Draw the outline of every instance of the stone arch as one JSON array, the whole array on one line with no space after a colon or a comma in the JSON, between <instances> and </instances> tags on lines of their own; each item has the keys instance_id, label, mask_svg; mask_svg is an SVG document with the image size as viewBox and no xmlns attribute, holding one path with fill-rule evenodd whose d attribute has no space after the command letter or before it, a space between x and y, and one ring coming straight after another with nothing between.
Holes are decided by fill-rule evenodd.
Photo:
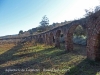
<instances>
[{"instance_id":1,"label":"stone arch","mask_svg":"<svg viewBox=\"0 0 100 75\"><path fill-rule=\"evenodd\" d=\"M38 35L35 35L35 39L38 44Z\"/></svg>"},{"instance_id":2,"label":"stone arch","mask_svg":"<svg viewBox=\"0 0 100 75\"><path fill-rule=\"evenodd\" d=\"M36 39L36 35L35 34L33 38L34 38L35 41Z\"/></svg>"},{"instance_id":3,"label":"stone arch","mask_svg":"<svg viewBox=\"0 0 100 75\"><path fill-rule=\"evenodd\" d=\"M28 39L29 42L32 42L32 36L29 36Z\"/></svg>"},{"instance_id":4,"label":"stone arch","mask_svg":"<svg viewBox=\"0 0 100 75\"><path fill-rule=\"evenodd\" d=\"M60 36L61 30L57 30L56 32L56 36Z\"/></svg>"},{"instance_id":5,"label":"stone arch","mask_svg":"<svg viewBox=\"0 0 100 75\"><path fill-rule=\"evenodd\" d=\"M54 42L54 36L53 32L51 32L49 33L50 45L52 46Z\"/></svg>"},{"instance_id":6,"label":"stone arch","mask_svg":"<svg viewBox=\"0 0 100 75\"><path fill-rule=\"evenodd\" d=\"M67 35L65 35L65 41L66 39L65 43L65 47L67 51L72 51L73 49L73 34L74 32L77 27L77 26L81 26L82 28L82 26L78 24L74 24L70 26L68 30L67 28L67 33L66 31Z\"/></svg>"},{"instance_id":7,"label":"stone arch","mask_svg":"<svg viewBox=\"0 0 100 75\"><path fill-rule=\"evenodd\" d=\"M37 35L33 35L32 40L33 45L37 45L38 41L37 39Z\"/></svg>"},{"instance_id":8,"label":"stone arch","mask_svg":"<svg viewBox=\"0 0 100 75\"><path fill-rule=\"evenodd\" d=\"M49 45L49 34L47 32L45 35L45 39L46 45Z\"/></svg>"},{"instance_id":9,"label":"stone arch","mask_svg":"<svg viewBox=\"0 0 100 75\"><path fill-rule=\"evenodd\" d=\"M39 33L38 38L39 43L43 43L43 38L41 33L40 35Z\"/></svg>"},{"instance_id":10,"label":"stone arch","mask_svg":"<svg viewBox=\"0 0 100 75\"><path fill-rule=\"evenodd\" d=\"M64 32L60 29L58 29L57 31L56 29L55 36L55 47L61 48L60 47L60 41L61 33L62 33Z\"/></svg>"},{"instance_id":11,"label":"stone arch","mask_svg":"<svg viewBox=\"0 0 100 75\"><path fill-rule=\"evenodd\" d=\"M42 34L42 38L44 44L45 42L45 34Z\"/></svg>"}]
</instances>

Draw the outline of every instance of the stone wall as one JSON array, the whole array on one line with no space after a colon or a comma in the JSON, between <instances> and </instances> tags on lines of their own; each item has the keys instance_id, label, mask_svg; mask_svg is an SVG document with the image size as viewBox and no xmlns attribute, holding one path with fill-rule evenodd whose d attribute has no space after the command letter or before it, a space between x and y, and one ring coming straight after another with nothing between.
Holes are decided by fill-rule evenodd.
<instances>
[{"instance_id":1,"label":"stone wall","mask_svg":"<svg viewBox=\"0 0 100 75\"><path fill-rule=\"evenodd\" d=\"M89 19L87 25L87 30L88 34L86 35L88 35L87 42L87 57L92 60L100 60L100 11L97 12L89 16Z\"/></svg>"}]
</instances>

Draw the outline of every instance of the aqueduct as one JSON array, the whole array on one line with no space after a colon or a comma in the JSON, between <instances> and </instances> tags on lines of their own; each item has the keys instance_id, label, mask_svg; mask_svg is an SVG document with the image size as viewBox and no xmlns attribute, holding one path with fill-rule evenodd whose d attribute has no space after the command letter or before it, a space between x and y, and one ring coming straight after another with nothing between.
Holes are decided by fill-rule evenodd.
<instances>
[{"instance_id":1,"label":"aqueduct","mask_svg":"<svg viewBox=\"0 0 100 75\"><path fill-rule=\"evenodd\" d=\"M54 46L59 48L60 46L59 37L60 39L60 36L61 32L64 36L65 42L65 47L66 51L70 51L69 52L73 50L73 40L72 42L73 33L75 29L78 25L81 25L84 29L84 26L86 26L87 36L87 48L86 46L87 50L87 58L91 60L100 60L100 49L99 51L100 47L100 13L99 13L100 11L93 14L94 15L84 18L83 18L79 20L75 20L65 25L61 26L58 27L42 33L36 35L32 35L27 37L16 38L12 38L4 39L7 40L12 39L16 40L16 43L21 42L34 40L40 43L45 43L47 45L56 45ZM3 39L1 39L1 40L3 44L3 41L2 40L5 40ZM18 40L19 39L21 40ZM14 42L15 44L15 41Z\"/></svg>"}]
</instances>

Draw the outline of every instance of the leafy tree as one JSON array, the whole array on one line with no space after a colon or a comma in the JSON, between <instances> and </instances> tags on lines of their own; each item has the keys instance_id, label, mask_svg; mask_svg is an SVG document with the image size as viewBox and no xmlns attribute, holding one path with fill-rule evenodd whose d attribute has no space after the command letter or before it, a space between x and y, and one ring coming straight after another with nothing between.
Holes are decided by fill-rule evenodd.
<instances>
[{"instance_id":1,"label":"leafy tree","mask_svg":"<svg viewBox=\"0 0 100 75\"><path fill-rule=\"evenodd\" d=\"M33 34L33 33L32 29L31 29L27 31L31 34Z\"/></svg>"},{"instance_id":2,"label":"leafy tree","mask_svg":"<svg viewBox=\"0 0 100 75\"><path fill-rule=\"evenodd\" d=\"M52 26L55 27L56 27L56 23L53 23Z\"/></svg>"},{"instance_id":3,"label":"leafy tree","mask_svg":"<svg viewBox=\"0 0 100 75\"><path fill-rule=\"evenodd\" d=\"M85 33L82 27L80 25L78 26L77 27L74 32L74 35L78 36L78 37L82 35L85 35Z\"/></svg>"},{"instance_id":4,"label":"leafy tree","mask_svg":"<svg viewBox=\"0 0 100 75\"><path fill-rule=\"evenodd\" d=\"M24 33L22 29L21 31L20 29L19 34L23 34Z\"/></svg>"},{"instance_id":5,"label":"leafy tree","mask_svg":"<svg viewBox=\"0 0 100 75\"><path fill-rule=\"evenodd\" d=\"M44 15L41 22L40 21L40 26L38 27L38 31L41 31L39 32L44 31L48 29L49 21L49 19L45 16L47 15Z\"/></svg>"}]
</instances>

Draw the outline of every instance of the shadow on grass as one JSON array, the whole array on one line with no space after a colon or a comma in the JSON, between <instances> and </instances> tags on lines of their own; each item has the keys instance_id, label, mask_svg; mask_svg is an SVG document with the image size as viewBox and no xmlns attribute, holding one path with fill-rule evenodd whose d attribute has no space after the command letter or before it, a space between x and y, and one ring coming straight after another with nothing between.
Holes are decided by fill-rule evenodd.
<instances>
[{"instance_id":1,"label":"shadow on grass","mask_svg":"<svg viewBox=\"0 0 100 75\"><path fill-rule=\"evenodd\" d=\"M65 62L66 62L70 60L70 56L67 57L67 58L63 56L66 56L66 52L61 48L61 50L53 47L52 48L48 48L41 50L37 52L33 52L21 55L13 55L16 51L17 53L18 48L19 49L23 47L19 45L20 46L16 46L11 49L3 54L1 55L0 56L2 57L6 56L5 59L8 59L1 62L1 64L2 64L8 61L13 60L13 61L16 60L20 59L20 57L24 57L23 58L27 57L31 57L33 58L27 61L23 61L25 62L15 64L11 66L3 67L0 68L0 71L1 75L11 75L15 73L20 72L20 73L21 74L15 74L18 75L24 75L22 74L21 73L21 72L26 72L23 70L28 69L35 69L39 68L37 69L42 70L44 68L52 68L52 62L50 61L56 61L56 57L57 58L58 56L62 58L57 59L57 60L64 59L62 60L58 63ZM76 66L72 68L67 72L66 71L65 75L96 75L96 73L100 71L100 64L96 62L92 62L87 60L86 58L85 60L84 60ZM9 55L11 56L8 58L6 58L8 54ZM35 71L32 72L34 73L30 72L34 75L35 75ZM34 55L37 54L37 55L35 58ZM45 58L51 58L49 59L45 60L47 59ZM74 54L77 55L77 54L78 53ZM9 70L7 71L6 71L4 70ZM74 53L73 51L72 54ZM9 71L10 71L11 72L7 72ZM69 54L68 52L67 54ZM58 64L57 62L56 64Z\"/></svg>"},{"instance_id":2,"label":"shadow on grass","mask_svg":"<svg viewBox=\"0 0 100 75\"><path fill-rule=\"evenodd\" d=\"M15 53L20 49L22 48L22 45L20 44L17 45L8 50L2 54L0 56L0 65L1 65L9 61L13 61L19 59L18 57L12 55ZM0 71L1 75L2 75L3 71L4 72L6 68L2 67L0 67ZM4 73L3 75L5 75Z\"/></svg>"},{"instance_id":3,"label":"shadow on grass","mask_svg":"<svg viewBox=\"0 0 100 75\"><path fill-rule=\"evenodd\" d=\"M97 72L100 72L100 62L91 61L87 59L84 60L77 65L78 66L73 67L68 71L63 75L97 75ZM99 73L98 75L100 75Z\"/></svg>"},{"instance_id":4,"label":"shadow on grass","mask_svg":"<svg viewBox=\"0 0 100 75\"><path fill-rule=\"evenodd\" d=\"M31 60L20 63L21 64L18 63L14 65L5 67L1 67L0 70L1 75L10 75L14 73L18 72L18 69L19 70L30 68L32 69L32 68L36 69L34 68L39 68L41 70L44 68L48 68L52 67L52 64L50 62L51 59L55 57L55 59L57 55L58 56L65 54L65 53L62 49L62 51L55 52L54 50L58 49L56 48L49 48L36 52L29 53L22 55L12 55L16 52L18 52L16 51L22 47L23 46L16 46L14 47L3 54L1 56L0 54L1 58L1 59L5 57L4 61L3 59L1 63L0 61L0 64L6 63L8 61L12 60L12 61L20 59L20 57L24 57L22 58L29 57L33 57ZM35 54L39 55L36 57L34 57ZM8 59L7 55L11 55L10 56ZM49 59L46 60L47 57L48 59L50 57L50 61ZM19 71L20 72L21 72L23 71ZM12 51L13 50L15 51ZM44 62L45 61L47 62ZM10 71L11 70L13 71ZM11 72L8 72L9 71Z\"/></svg>"},{"instance_id":5,"label":"shadow on grass","mask_svg":"<svg viewBox=\"0 0 100 75\"><path fill-rule=\"evenodd\" d=\"M0 64L2 64L8 61L12 60L16 60L17 58L12 55L18 51L18 50L22 48L22 44L21 46L20 44L15 46L14 47L9 50L8 50L2 54L0 56Z\"/></svg>"}]
</instances>

